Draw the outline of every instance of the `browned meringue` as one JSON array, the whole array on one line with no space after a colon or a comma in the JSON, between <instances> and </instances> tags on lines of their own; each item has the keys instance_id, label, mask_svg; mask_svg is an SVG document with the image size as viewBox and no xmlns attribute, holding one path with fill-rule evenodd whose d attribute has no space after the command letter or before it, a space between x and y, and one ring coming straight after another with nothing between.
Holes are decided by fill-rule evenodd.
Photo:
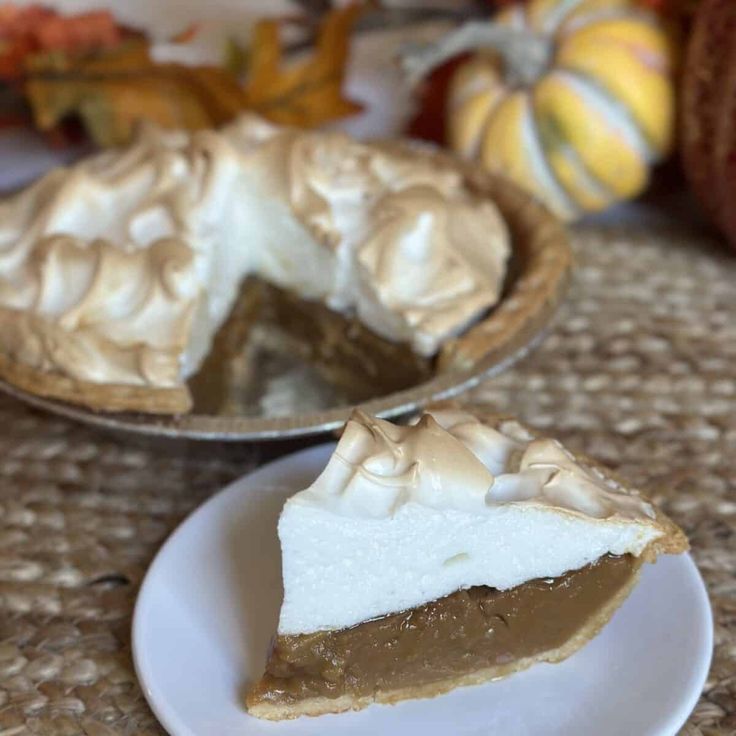
<instances>
[{"instance_id":1,"label":"browned meringue","mask_svg":"<svg viewBox=\"0 0 736 736\"><path fill-rule=\"evenodd\" d=\"M437 170L423 159L356 142L339 133L300 132L271 125L249 114L218 132L166 133L148 128L130 148L100 154L67 169L56 170L26 190L0 204L0 352L26 366L87 381L158 387L175 387L198 369L215 333L230 312L244 277L253 274L341 312L354 313L371 329L389 340L410 343L417 353L429 357L498 300L509 252L507 229L493 204L469 194L458 173Z\"/></svg>"}]
</instances>

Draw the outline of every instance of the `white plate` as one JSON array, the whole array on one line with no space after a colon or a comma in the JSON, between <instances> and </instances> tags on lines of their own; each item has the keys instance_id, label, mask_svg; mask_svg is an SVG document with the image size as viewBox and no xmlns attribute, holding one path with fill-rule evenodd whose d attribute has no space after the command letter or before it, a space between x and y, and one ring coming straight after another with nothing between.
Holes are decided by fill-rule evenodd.
<instances>
[{"instance_id":1,"label":"white plate","mask_svg":"<svg viewBox=\"0 0 736 736\"><path fill-rule=\"evenodd\" d=\"M172 736L300 736L422 734L429 736L458 736L474 734L635 736L675 734L697 702L709 668L712 648L712 617L704 585L690 556L665 557L645 570L640 584L602 633L573 657L558 665L543 664L505 680L458 690L432 700L411 701L394 706L373 706L360 712L273 724L247 716L241 701L247 681L261 676L268 644L276 625L281 596L279 551L276 534L276 521L285 497L309 484L323 468L334 444L307 449L266 466L238 481L203 505L170 537L151 566L140 592L133 622L133 653L138 676L152 709Z\"/></svg>"}]
</instances>

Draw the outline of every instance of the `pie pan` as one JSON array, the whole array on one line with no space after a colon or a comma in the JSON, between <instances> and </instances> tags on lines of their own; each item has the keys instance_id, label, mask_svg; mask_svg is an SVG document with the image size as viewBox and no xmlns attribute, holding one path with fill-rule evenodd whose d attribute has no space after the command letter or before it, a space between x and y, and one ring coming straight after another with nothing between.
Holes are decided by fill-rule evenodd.
<instances>
[{"instance_id":1,"label":"pie pan","mask_svg":"<svg viewBox=\"0 0 736 736\"><path fill-rule=\"evenodd\" d=\"M431 402L457 394L474 386L483 378L501 372L531 349L540 339L565 294L573 264L567 234L558 221L531 197L501 177L490 175L471 165L460 164L443 153L414 145L415 154L435 159L437 166L461 166L469 188L494 199L510 228L512 254L501 300L488 314L461 336L443 347L434 376L420 384L358 403L363 410L386 418L408 414ZM319 434L340 427L355 404L348 396L325 383L308 366L270 344L267 349L249 352L247 369L232 372L242 378L225 388L231 398L227 414L198 413L196 396L194 410L187 415L169 416L134 413L109 413L92 410L61 398L74 398L74 387L65 387L54 396L42 396L28 390L16 365L0 359L0 388L36 407L101 428L152 437L217 441L221 442L276 439ZM409 145L405 143L382 143L388 147Z\"/></svg>"}]
</instances>

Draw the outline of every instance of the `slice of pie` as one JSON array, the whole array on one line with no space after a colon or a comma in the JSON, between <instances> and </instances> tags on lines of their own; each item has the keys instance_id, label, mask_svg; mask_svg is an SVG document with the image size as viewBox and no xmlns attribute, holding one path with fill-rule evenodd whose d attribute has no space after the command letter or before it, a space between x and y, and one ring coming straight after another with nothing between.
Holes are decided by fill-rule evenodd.
<instances>
[{"instance_id":1,"label":"slice of pie","mask_svg":"<svg viewBox=\"0 0 736 736\"><path fill-rule=\"evenodd\" d=\"M374 703L433 696L462 685L475 684L507 675L542 661L556 662L568 657L599 632L636 584L643 561L653 562L660 553L682 553L689 545L682 531L636 491L628 488L597 466L576 457L555 440L537 437L516 421L475 415L457 408L442 408L425 415L415 426L402 427L356 412L351 418L328 465L312 486L287 500L278 525L283 563L284 600L265 674L247 695L247 710L256 717L276 720L359 709Z\"/></svg>"}]
</instances>

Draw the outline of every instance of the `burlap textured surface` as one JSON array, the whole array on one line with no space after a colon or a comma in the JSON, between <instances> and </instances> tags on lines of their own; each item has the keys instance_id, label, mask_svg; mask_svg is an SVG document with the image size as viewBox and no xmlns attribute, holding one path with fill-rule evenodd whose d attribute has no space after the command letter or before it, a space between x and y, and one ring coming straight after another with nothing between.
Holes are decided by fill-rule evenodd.
<instances>
[{"instance_id":1,"label":"burlap textured surface","mask_svg":"<svg viewBox=\"0 0 736 736\"><path fill-rule=\"evenodd\" d=\"M545 343L517 367L477 388L474 397L561 438L573 448L600 459L636 484L649 489L690 535L695 559L707 581L716 616L716 655L705 693L683 732L689 736L736 733L736 258L701 237L665 229L580 229L573 240L579 266L570 297ZM210 494L263 460L263 451L254 446L212 457L157 447L139 447L33 410L0 396L0 735L124 736L162 733L139 691L129 654L130 620L137 587L157 548L182 517Z\"/></svg>"}]
</instances>

